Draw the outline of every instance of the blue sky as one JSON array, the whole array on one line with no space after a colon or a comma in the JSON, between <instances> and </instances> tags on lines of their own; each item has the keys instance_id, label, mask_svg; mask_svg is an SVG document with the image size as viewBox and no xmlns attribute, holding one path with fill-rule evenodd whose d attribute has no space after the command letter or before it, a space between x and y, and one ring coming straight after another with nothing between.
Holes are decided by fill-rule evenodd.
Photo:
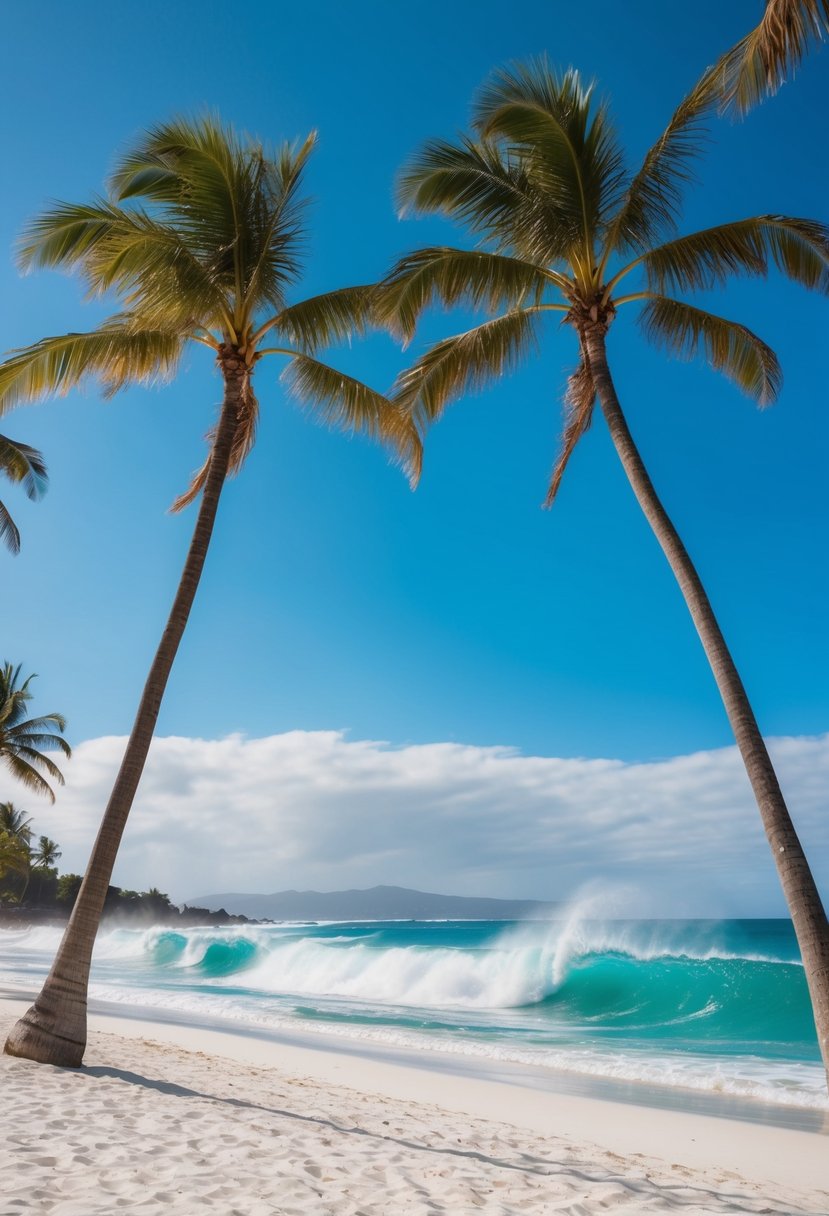
<instances>
[{"instance_id":1,"label":"blue sky","mask_svg":"<svg viewBox=\"0 0 829 1216\"><path fill-rule=\"evenodd\" d=\"M211 737L328 729L398 744L452 741L542 754L647 761L730 744L728 726L686 610L624 480L600 421L582 443L553 512L539 510L556 444L561 387L575 356L572 337L552 324L543 356L491 391L455 405L429 437L423 483L414 495L376 447L320 429L285 399L273 366L262 365L257 386L264 413L257 450L226 493L200 593L161 715L158 734ZM465 124L473 92L495 65L547 51L553 63L577 66L607 93L631 158L640 157L700 71L754 22L762 6L752 0L667 6L663 0L596 0L590 11L554 0L438 4L308 3L300 9L253 2L239 17L218 2L111 6L81 0L41 7L35 48L30 10L7 10L2 137L5 167L0 248L9 250L24 221L52 197L82 200L100 188L116 151L154 120L211 107L241 128L274 141L320 130L307 187L315 199L303 294L374 279L407 247L465 237L437 221L398 221L391 198L395 172L426 137L450 136ZM768 339L781 357L786 383L779 404L763 414L702 364L673 364L644 344L631 316L616 323L609 346L622 400L654 480L701 570L767 734L810 735L827 730L827 438L825 347L829 303L775 280L730 286L718 305ZM37 706L66 713L72 742L126 732L177 579L194 516L164 513L198 464L220 390L206 352L194 351L185 375L164 391L132 391L105 405L94 390L4 418L3 431L44 450L53 480L46 500L32 506L10 486L2 491L24 534L21 557L0 556L3 655L39 673ZM825 219L829 180L823 130L829 53L815 51L790 86L739 126L720 122L689 199L686 228L774 211ZM7 347L94 324L101 315L72 281L47 273L19 279L9 254L0 257L2 328ZM380 335L331 359L383 389L408 358ZM424 337L449 334L462 319L440 316L424 325Z\"/></svg>"}]
</instances>

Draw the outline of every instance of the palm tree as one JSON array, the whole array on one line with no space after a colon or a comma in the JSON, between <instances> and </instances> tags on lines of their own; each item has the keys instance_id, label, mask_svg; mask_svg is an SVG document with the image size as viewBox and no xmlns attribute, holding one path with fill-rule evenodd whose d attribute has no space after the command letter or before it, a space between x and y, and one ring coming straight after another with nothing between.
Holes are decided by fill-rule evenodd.
<instances>
[{"instance_id":1,"label":"palm tree","mask_svg":"<svg viewBox=\"0 0 829 1216\"><path fill-rule=\"evenodd\" d=\"M71 749L62 737L66 724L64 717L56 712L33 718L26 718L27 703L33 698L29 688L33 675L20 682L21 664L14 668L7 662L0 669L0 758L23 785L47 796L54 804L55 796L50 785L38 770L42 769L50 779L61 785L65 783L62 773L50 758L43 754L44 750L60 750L67 758L71 757Z\"/></svg>"},{"instance_id":2,"label":"palm tree","mask_svg":"<svg viewBox=\"0 0 829 1216\"><path fill-rule=\"evenodd\" d=\"M86 999L91 952L119 843L146 759L163 694L199 582L225 478L239 471L254 443L259 407L252 380L259 362L270 355L284 360L286 387L325 422L384 440L404 463L416 466L419 442L411 425L382 395L316 358L318 349L364 328L370 319L372 290L366 286L349 287L288 304L287 289L298 278L304 230L299 187L314 135L298 148L285 145L272 152L208 118L175 120L147 132L117 165L106 196L85 204L57 204L31 223L20 246L23 267L57 267L80 273L92 294L114 293L121 310L92 332L50 337L12 355L0 368L0 412L19 402L65 393L87 377L96 377L109 395L128 385L169 381L192 342L213 353L225 389L219 417L211 431L208 457L174 507L180 509L201 496L192 540L168 621L146 682L129 741L66 933L41 995L9 1036L5 1051L45 1062L73 1066L82 1060L86 1038Z\"/></svg>"},{"instance_id":3,"label":"palm tree","mask_svg":"<svg viewBox=\"0 0 829 1216\"><path fill-rule=\"evenodd\" d=\"M488 320L435 344L398 378L397 397L421 429L436 421L451 400L496 378L517 364L541 339L544 322L558 317L575 331L581 358L568 383L561 450L551 476L547 499L552 504L570 456L590 424L596 398L636 496L676 576L711 665L752 785L795 926L807 975L824 1061L829 1068L829 925L747 696L698 575L655 491L627 425L611 377L605 340L619 308L638 305L645 336L675 355L687 358L699 352L762 405L773 400L780 384L780 369L772 349L746 328L674 296L719 285L736 272L765 276L772 265L809 289L829 290L829 231L814 221L770 214L729 222L689 235L677 236L676 223L690 160L699 147L699 118L709 103L707 79L685 100L636 173L627 172L604 105L592 110L590 93L573 70L559 77L542 61L500 72L480 93L474 113L475 136L428 143L403 173L399 194L404 211L443 214L466 225L479 241L474 250L432 246L408 254L393 268L381 289L380 313L407 341L413 337L418 317L431 302L484 308ZM635 271L642 281L630 292L623 284Z\"/></svg>"},{"instance_id":4,"label":"palm tree","mask_svg":"<svg viewBox=\"0 0 829 1216\"><path fill-rule=\"evenodd\" d=\"M47 470L41 453L28 445L17 442L0 434L0 471L13 481L22 483L26 494L31 500L36 501L44 493L48 479ZM20 534L10 514L4 504L0 500L0 538L15 556L20 551Z\"/></svg>"},{"instance_id":5,"label":"palm tree","mask_svg":"<svg viewBox=\"0 0 829 1216\"><path fill-rule=\"evenodd\" d=\"M33 868L50 868L55 867L57 862L62 857L62 851L57 842L42 834L38 839L38 847L32 854L31 860Z\"/></svg>"},{"instance_id":6,"label":"palm tree","mask_svg":"<svg viewBox=\"0 0 829 1216\"><path fill-rule=\"evenodd\" d=\"M802 60L811 39L820 39L829 32L829 0L767 0L763 15L759 23L718 61L711 78L722 108L743 116L766 96L775 94L786 79L788 73L794 71Z\"/></svg>"}]
</instances>

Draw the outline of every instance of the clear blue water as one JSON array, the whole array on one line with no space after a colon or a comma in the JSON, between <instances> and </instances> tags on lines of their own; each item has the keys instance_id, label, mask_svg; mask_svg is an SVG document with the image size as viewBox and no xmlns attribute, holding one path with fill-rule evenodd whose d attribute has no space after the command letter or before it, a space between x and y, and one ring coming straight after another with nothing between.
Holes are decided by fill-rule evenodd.
<instances>
[{"instance_id":1,"label":"clear blue water","mask_svg":"<svg viewBox=\"0 0 829 1216\"><path fill-rule=\"evenodd\" d=\"M108 929L100 935L94 960L92 994L101 999L278 1029L315 1031L415 1050L421 1048L597 1076L722 1092L792 1105L826 1107L825 1088L803 970L789 921L595 921L572 915L556 922L383 922L194 928ZM46 971L60 935L58 929L0 930L0 982L32 988Z\"/></svg>"}]
</instances>

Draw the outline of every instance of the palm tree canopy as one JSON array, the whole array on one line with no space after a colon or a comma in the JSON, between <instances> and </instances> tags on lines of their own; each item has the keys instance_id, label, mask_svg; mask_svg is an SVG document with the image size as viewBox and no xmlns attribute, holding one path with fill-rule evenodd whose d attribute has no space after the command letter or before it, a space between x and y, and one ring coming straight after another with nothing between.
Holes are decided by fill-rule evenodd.
<instances>
[{"instance_id":1,"label":"palm tree canopy","mask_svg":"<svg viewBox=\"0 0 829 1216\"><path fill-rule=\"evenodd\" d=\"M33 695L29 687L34 674L21 681L21 667L5 663L0 668L0 758L23 785L54 800L54 792L42 773L61 786L65 780L57 765L43 752L58 750L67 758L71 758L71 748L62 736L66 725L64 717L56 712L33 718L26 717L28 704Z\"/></svg>"},{"instance_id":2,"label":"palm tree canopy","mask_svg":"<svg viewBox=\"0 0 829 1216\"><path fill-rule=\"evenodd\" d=\"M37 500L45 491L48 479L47 471L42 454L28 445L15 441L8 437L0 434L0 471L12 481L21 484L27 496L32 500ZM0 539L14 555L20 551L20 534L12 518L4 504L0 501Z\"/></svg>"},{"instance_id":3,"label":"palm tree canopy","mask_svg":"<svg viewBox=\"0 0 829 1216\"><path fill-rule=\"evenodd\" d=\"M32 835L31 825L31 818L26 816L24 811L18 810L11 801L0 803L0 831L20 840L28 845Z\"/></svg>"},{"instance_id":4,"label":"palm tree canopy","mask_svg":"<svg viewBox=\"0 0 829 1216\"><path fill-rule=\"evenodd\" d=\"M793 74L802 60L811 41L829 35L829 0L767 0L760 23L719 60L712 75L712 81L719 97L721 108L742 116L766 97L777 92L789 74Z\"/></svg>"},{"instance_id":5,"label":"palm tree canopy","mask_svg":"<svg viewBox=\"0 0 829 1216\"><path fill-rule=\"evenodd\" d=\"M594 104L593 87L584 85L575 71L556 74L544 59L500 71L481 91L474 109L474 134L453 142L431 141L414 157L399 179L399 201L403 213L440 213L465 225L478 240L475 249L435 247L418 250L401 259L379 287L378 315L407 342L412 339L420 314L432 304L481 308L489 315L484 322L435 344L398 378L395 396L421 430L439 417L447 403L505 373L538 344L546 317L558 313L581 334L588 324L610 325L619 307L637 304L644 335L681 358L701 355L762 405L776 399L781 373L772 349L748 329L676 296L718 287L735 273L764 277L774 268L812 291L829 292L829 229L816 221L777 215L748 217L682 236L678 230L683 191L692 178L703 122L713 103L708 76L685 98L637 171L628 170L605 103ZM552 502L566 462L590 422L595 394L583 354L566 390L563 444L547 498ZM634 274L636 290L622 294L621 284Z\"/></svg>"},{"instance_id":6,"label":"palm tree canopy","mask_svg":"<svg viewBox=\"0 0 829 1216\"><path fill-rule=\"evenodd\" d=\"M97 378L108 395L134 383L153 384L170 380L176 372L188 342L200 343L220 355L229 348L252 369L264 356L277 355L286 361L283 376L290 392L328 423L364 432L385 442L411 472L417 467L418 439L408 421L379 393L317 358L318 350L366 329L371 321L371 288L364 286L346 288L291 303L287 293L299 276L305 233L301 175L316 140L313 134L302 144L268 149L209 117L175 120L147 131L115 167L106 195L86 204L58 203L31 222L20 241L18 255L21 268L55 267L81 275L91 296L115 295L120 309L95 331L52 336L12 354L0 368L0 414L16 404L70 391L86 377ZM259 403L249 388L233 447L230 472L238 472L254 442ZM203 470L175 506L183 506L201 491Z\"/></svg>"}]
</instances>

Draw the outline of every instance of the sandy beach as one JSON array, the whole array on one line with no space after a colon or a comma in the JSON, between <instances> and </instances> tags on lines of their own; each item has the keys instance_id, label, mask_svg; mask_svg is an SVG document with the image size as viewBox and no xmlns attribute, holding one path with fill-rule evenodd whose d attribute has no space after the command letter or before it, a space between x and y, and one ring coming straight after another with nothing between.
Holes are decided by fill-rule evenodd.
<instances>
[{"instance_id":1,"label":"sandy beach","mask_svg":"<svg viewBox=\"0 0 829 1216\"><path fill-rule=\"evenodd\" d=\"M373 1060L340 1051L305 1048L188 1026L93 1014L89 1048L81 1071L60 1070L2 1056L2 1216L26 1212L71 1216L135 1211L148 1214L209 1212L230 1216L313 1213L337 1216L490 1213L530 1216L556 1212L582 1216L610 1212L823 1214L829 1213L829 1134L799 1130L529 1089L519 1085ZM0 1001L3 1034L24 1003Z\"/></svg>"}]
</instances>

